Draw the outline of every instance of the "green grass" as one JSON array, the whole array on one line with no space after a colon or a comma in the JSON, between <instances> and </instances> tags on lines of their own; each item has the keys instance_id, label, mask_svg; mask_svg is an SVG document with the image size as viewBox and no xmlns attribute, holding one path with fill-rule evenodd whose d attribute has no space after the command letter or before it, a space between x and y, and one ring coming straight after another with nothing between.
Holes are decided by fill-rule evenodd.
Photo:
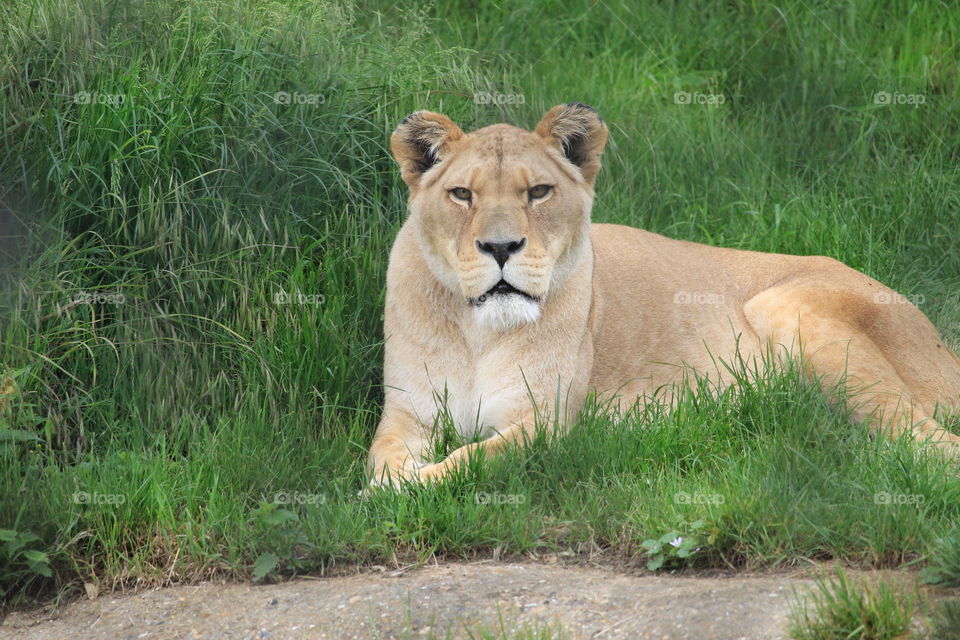
<instances>
[{"instance_id":1,"label":"green grass","mask_svg":"<svg viewBox=\"0 0 960 640\"><path fill-rule=\"evenodd\" d=\"M944 602L936 611L932 620L932 631L931 640L960 640L960 599L955 599Z\"/></svg>"},{"instance_id":2,"label":"green grass","mask_svg":"<svg viewBox=\"0 0 960 640\"><path fill-rule=\"evenodd\" d=\"M960 482L954 469L904 443L875 442L791 370L686 400L669 416L656 406L614 419L592 406L567 438L539 437L532 447L471 468L449 485L357 501L365 455L380 409L384 277L389 246L405 215L405 191L386 149L389 133L406 114L422 107L444 112L467 129L505 120L529 127L553 104L577 100L596 106L612 130L594 209L596 220L634 225L679 238L733 247L836 257L913 297L955 347L960 339L960 62L960 10L936 3L804 2L785 8L751 1L668 3L451 2L426 10L414 4L229 0L27 0L0 6L0 372L15 384L0 384L0 525L29 546L0 555L0 580L13 599L96 582L103 588L225 575L249 578L259 560L266 578L359 563L604 549L621 563L647 564L644 541L673 533L702 536L701 550L671 565L757 567L833 558L865 566L891 566L928 557L960 518ZM676 92L725 96L717 106L675 103ZM875 104L877 92L924 97L924 105ZM25 551L46 552L53 574L47 579ZM476 104L477 92L505 95L509 104ZM277 295L300 293L309 304L281 304ZM278 491L293 501L274 505Z\"/></svg>"},{"instance_id":3,"label":"green grass","mask_svg":"<svg viewBox=\"0 0 960 640\"><path fill-rule=\"evenodd\" d=\"M925 582L945 587L960 588L960 527L938 539L933 546L930 564L923 570Z\"/></svg>"},{"instance_id":4,"label":"green grass","mask_svg":"<svg viewBox=\"0 0 960 640\"><path fill-rule=\"evenodd\" d=\"M872 586L852 583L842 570L832 577L819 579L806 600L799 600L793 606L789 627L790 639L795 640L894 640L905 637L910 625L915 603L911 597L899 594L894 586L884 582Z\"/></svg>"}]
</instances>

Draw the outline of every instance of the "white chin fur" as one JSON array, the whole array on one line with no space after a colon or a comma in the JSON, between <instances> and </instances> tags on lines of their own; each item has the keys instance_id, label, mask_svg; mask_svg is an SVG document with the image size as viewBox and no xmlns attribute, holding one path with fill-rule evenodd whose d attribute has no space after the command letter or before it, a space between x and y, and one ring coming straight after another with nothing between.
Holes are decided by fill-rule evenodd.
<instances>
[{"instance_id":1,"label":"white chin fur","mask_svg":"<svg viewBox=\"0 0 960 640\"><path fill-rule=\"evenodd\" d=\"M475 308L478 322L481 326L498 331L508 331L538 321L541 312L538 304L520 295L511 294L509 295L493 295Z\"/></svg>"}]
</instances>

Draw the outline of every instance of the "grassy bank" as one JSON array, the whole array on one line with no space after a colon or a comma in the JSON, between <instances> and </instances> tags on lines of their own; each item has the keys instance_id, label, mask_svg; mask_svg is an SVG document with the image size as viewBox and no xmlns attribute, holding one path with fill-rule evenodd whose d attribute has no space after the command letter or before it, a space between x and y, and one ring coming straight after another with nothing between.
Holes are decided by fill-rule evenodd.
<instances>
[{"instance_id":1,"label":"grassy bank","mask_svg":"<svg viewBox=\"0 0 960 640\"><path fill-rule=\"evenodd\" d=\"M107 586L226 575L317 573L348 563L392 563L438 555L604 550L627 563L660 559L667 566L763 566L825 557L884 567L927 557L960 520L960 480L935 460L903 444L874 443L792 372L693 399L669 417L655 407L614 421L591 409L570 435L490 463L447 486L359 502L363 460L379 412L383 288L388 248L404 217L405 194L386 147L389 133L406 114L422 107L444 112L466 129L504 120L531 127L551 105L576 100L596 106L612 130L595 206L595 220L639 226L678 238L758 250L834 256L898 289L925 310L954 347L960 339L960 13L941 4L806 2L782 9L761 2L672 4L512 2L498 7L457 1L435 7L311 2L30 0L0 8L0 236L0 365L6 381L0 425L0 526L9 540L0 540L0 584L9 597L91 582ZM690 558L643 544L675 533L699 544Z\"/></svg>"}]
</instances>

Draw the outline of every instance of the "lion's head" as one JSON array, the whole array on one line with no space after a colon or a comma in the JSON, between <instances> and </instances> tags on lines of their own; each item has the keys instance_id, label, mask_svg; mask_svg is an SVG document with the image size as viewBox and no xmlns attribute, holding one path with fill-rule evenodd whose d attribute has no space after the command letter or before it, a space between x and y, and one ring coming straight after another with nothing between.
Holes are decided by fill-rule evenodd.
<instances>
[{"instance_id":1,"label":"lion's head","mask_svg":"<svg viewBox=\"0 0 960 640\"><path fill-rule=\"evenodd\" d=\"M593 184L600 168L600 157L607 138L607 128L593 109L577 102L552 108L532 132L501 123L466 134L445 116L423 110L405 118L391 137L391 148L410 191L409 208L426 261L438 281L473 306L482 325L505 331L538 320L543 302L573 270L588 243Z\"/></svg>"}]
</instances>

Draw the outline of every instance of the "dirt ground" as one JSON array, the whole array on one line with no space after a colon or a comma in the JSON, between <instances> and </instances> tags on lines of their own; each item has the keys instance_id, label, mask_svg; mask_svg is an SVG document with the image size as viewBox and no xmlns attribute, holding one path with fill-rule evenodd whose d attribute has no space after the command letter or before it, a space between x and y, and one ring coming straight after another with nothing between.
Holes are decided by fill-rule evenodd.
<instances>
[{"instance_id":1,"label":"dirt ground","mask_svg":"<svg viewBox=\"0 0 960 640\"><path fill-rule=\"evenodd\" d=\"M548 627L559 632L556 637L573 638L688 640L770 640L786 638L785 624L794 590L802 593L813 581L797 572L707 577L632 575L602 567L489 562L449 564L331 578L303 579L275 585L217 584L169 587L128 595L109 595L71 603L55 611L14 612L0 624L0 637L7 639L53 640L120 639L126 640L209 639L336 639L481 637L477 633L485 630L510 639L519 631Z\"/></svg>"}]
</instances>

